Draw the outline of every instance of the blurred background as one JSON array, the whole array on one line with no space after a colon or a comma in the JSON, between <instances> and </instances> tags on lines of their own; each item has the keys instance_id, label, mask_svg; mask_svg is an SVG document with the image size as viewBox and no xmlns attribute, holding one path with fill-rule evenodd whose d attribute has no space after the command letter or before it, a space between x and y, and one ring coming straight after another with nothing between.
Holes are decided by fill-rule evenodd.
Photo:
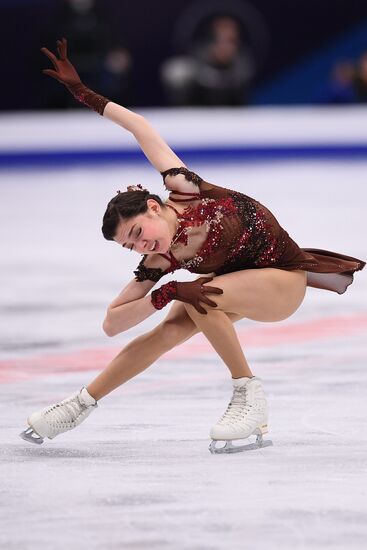
<instances>
[{"instance_id":1,"label":"blurred background","mask_svg":"<svg viewBox=\"0 0 367 550\"><path fill-rule=\"evenodd\" d=\"M1 74L0 107L2 111L32 109L61 109L75 106L73 101L58 84L43 76L40 70L48 64L39 50L44 44L52 50L58 37L66 36L69 41L70 56L88 85L116 101L132 106L203 105L228 105L347 104L365 102L367 97L367 3L363 0L296 0L278 0L274 2L266 0L160 0L159 4L145 0L130 2L110 0L1 0L0 8Z\"/></svg>"}]
</instances>

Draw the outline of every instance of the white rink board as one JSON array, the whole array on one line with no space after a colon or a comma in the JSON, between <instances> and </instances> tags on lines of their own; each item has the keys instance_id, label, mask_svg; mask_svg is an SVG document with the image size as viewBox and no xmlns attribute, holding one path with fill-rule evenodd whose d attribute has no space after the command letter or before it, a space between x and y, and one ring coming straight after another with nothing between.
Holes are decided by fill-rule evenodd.
<instances>
[{"instance_id":1,"label":"white rink board","mask_svg":"<svg viewBox=\"0 0 367 550\"><path fill-rule=\"evenodd\" d=\"M344 144L367 144L367 108L350 106L334 108L315 107L293 108L242 108L202 109L198 108L166 109L135 109L136 113L143 114L172 147L226 146L286 145L308 144L321 145L325 143ZM0 152L33 151L68 149L78 148L86 150L99 149L134 150L138 148L132 134L86 108L63 112L52 112L5 114L1 115Z\"/></svg>"}]
</instances>

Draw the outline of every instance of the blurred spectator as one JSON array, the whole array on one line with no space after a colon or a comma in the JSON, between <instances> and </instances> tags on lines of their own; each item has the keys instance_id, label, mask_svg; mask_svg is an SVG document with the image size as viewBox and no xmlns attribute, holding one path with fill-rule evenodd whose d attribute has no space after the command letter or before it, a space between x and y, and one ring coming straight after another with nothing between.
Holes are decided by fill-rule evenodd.
<instances>
[{"instance_id":1,"label":"blurred spectator","mask_svg":"<svg viewBox=\"0 0 367 550\"><path fill-rule=\"evenodd\" d=\"M356 71L353 63L349 60L339 60L333 67L329 79L324 87L318 92L316 99L319 102L327 104L343 104L354 103L357 98L355 88Z\"/></svg>"},{"instance_id":2,"label":"blurred spectator","mask_svg":"<svg viewBox=\"0 0 367 550\"><path fill-rule=\"evenodd\" d=\"M193 50L192 55L171 58L164 62L161 68L161 78L169 100L173 105L221 105L234 106L246 103L255 71L253 56L241 37L241 31L239 23L231 16L220 16L212 20L207 37L203 38Z\"/></svg>"},{"instance_id":3,"label":"blurred spectator","mask_svg":"<svg viewBox=\"0 0 367 550\"><path fill-rule=\"evenodd\" d=\"M132 59L128 50L118 43L113 43L110 34L105 15L105 6L96 0L64 0L52 26L52 31L48 33L45 45L56 53L55 40L64 36L68 39L69 53L70 58L77 69L82 81L89 87L119 103L129 103L130 95ZM70 94L65 94L62 88L47 80L43 85L43 105L47 108L81 108Z\"/></svg>"},{"instance_id":4,"label":"blurred spectator","mask_svg":"<svg viewBox=\"0 0 367 550\"><path fill-rule=\"evenodd\" d=\"M367 51L361 55L358 64L357 71L354 82L354 85L357 98L357 101L363 103L367 101Z\"/></svg>"},{"instance_id":5,"label":"blurred spectator","mask_svg":"<svg viewBox=\"0 0 367 550\"><path fill-rule=\"evenodd\" d=\"M121 45L117 45L109 50L105 55L100 76L100 87L99 91L109 99L117 103L125 105L130 105L132 101L131 76L132 58L128 50Z\"/></svg>"}]
</instances>

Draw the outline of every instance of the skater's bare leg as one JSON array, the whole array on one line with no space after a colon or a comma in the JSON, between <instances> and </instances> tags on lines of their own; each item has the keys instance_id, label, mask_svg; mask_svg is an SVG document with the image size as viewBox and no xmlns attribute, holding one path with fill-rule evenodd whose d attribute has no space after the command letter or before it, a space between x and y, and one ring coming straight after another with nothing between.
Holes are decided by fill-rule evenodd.
<instances>
[{"instance_id":1,"label":"skater's bare leg","mask_svg":"<svg viewBox=\"0 0 367 550\"><path fill-rule=\"evenodd\" d=\"M179 302L174 302L167 317L156 327L152 330L136 338L128 344L111 362L87 387L89 394L97 400L97 401L127 381L146 369L166 352L187 340L200 331L187 313L183 303ZM232 323L244 317L241 314L229 314Z\"/></svg>"},{"instance_id":2,"label":"skater's bare leg","mask_svg":"<svg viewBox=\"0 0 367 550\"><path fill-rule=\"evenodd\" d=\"M258 270L244 270L216 277L204 285L222 288L224 294L216 295L214 300L219 306L215 308L202 303L203 307L208 311L207 315L200 314L191 304L184 304L186 310L198 328L202 331L229 369L233 378L252 377L253 375L247 363L235 330L229 316L229 312L238 313L247 318L262 321L277 321L287 318L298 308L304 297L306 286L306 275L304 271L291 272L270 268Z\"/></svg>"},{"instance_id":3,"label":"skater's bare leg","mask_svg":"<svg viewBox=\"0 0 367 550\"><path fill-rule=\"evenodd\" d=\"M175 302L171 309L170 313L165 320L152 330L136 338L125 347L111 362L87 387L88 391L97 401L115 389L147 368L166 352L187 340L199 332L198 328L190 318L185 309L183 303ZM242 318L241 315L233 314L229 314L233 322Z\"/></svg>"},{"instance_id":4,"label":"skater's bare leg","mask_svg":"<svg viewBox=\"0 0 367 550\"><path fill-rule=\"evenodd\" d=\"M212 345L215 350L227 366L232 374L232 378L249 377L253 376L242 350L239 340L232 322L226 313L220 310L213 309L206 315L200 314L194 307L190 306L188 312L197 327L201 330Z\"/></svg>"}]
</instances>

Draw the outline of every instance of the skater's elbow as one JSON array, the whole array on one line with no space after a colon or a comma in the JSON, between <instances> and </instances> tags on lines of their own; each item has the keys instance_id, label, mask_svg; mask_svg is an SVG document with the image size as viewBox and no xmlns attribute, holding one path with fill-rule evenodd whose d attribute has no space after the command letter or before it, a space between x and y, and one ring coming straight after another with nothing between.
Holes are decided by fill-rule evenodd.
<instances>
[{"instance_id":1,"label":"skater's elbow","mask_svg":"<svg viewBox=\"0 0 367 550\"><path fill-rule=\"evenodd\" d=\"M112 310L114 308L109 308L106 315L102 325L103 330L107 336L112 337L117 335L129 329L130 325L126 323L124 319L121 319L121 315L116 316Z\"/></svg>"},{"instance_id":2,"label":"skater's elbow","mask_svg":"<svg viewBox=\"0 0 367 550\"><path fill-rule=\"evenodd\" d=\"M116 336L118 334L123 331L120 327L119 331L116 326L112 323L110 319L109 319L107 315L103 322L102 328L106 335L110 337Z\"/></svg>"},{"instance_id":3,"label":"skater's elbow","mask_svg":"<svg viewBox=\"0 0 367 550\"><path fill-rule=\"evenodd\" d=\"M156 311L151 302L150 297L145 297L138 300L133 300L130 302L117 305L113 303L108 307L102 326L103 330L107 336L112 337L123 332L124 332L137 325L147 317Z\"/></svg>"},{"instance_id":4,"label":"skater's elbow","mask_svg":"<svg viewBox=\"0 0 367 550\"><path fill-rule=\"evenodd\" d=\"M111 337L115 335L115 331L114 333L113 328L111 325L109 321L106 316L103 322L102 327L104 332L107 336Z\"/></svg>"}]
</instances>

